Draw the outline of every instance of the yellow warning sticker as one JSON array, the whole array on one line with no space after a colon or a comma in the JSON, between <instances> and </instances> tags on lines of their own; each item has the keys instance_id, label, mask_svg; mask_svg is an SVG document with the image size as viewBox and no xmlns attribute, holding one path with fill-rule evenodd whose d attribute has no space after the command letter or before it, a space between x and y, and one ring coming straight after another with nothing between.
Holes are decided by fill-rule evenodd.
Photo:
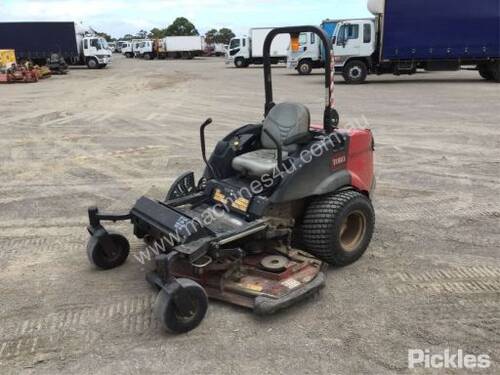
<instances>
[{"instance_id":1,"label":"yellow warning sticker","mask_svg":"<svg viewBox=\"0 0 500 375\"><path fill-rule=\"evenodd\" d=\"M256 284L252 284L248 283L250 284L245 284L245 288L249 289L253 291L261 292L263 289L264 288L260 285L255 283Z\"/></svg>"},{"instance_id":2,"label":"yellow warning sticker","mask_svg":"<svg viewBox=\"0 0 500 375\"><path fill-rule=\"evenodd\" d=\"M301 285L301 284L298 280L291 278L288 279L283 281L282 280L281 284L286 287L290 289L293 289Z\"/></svg>"}]
</instances>

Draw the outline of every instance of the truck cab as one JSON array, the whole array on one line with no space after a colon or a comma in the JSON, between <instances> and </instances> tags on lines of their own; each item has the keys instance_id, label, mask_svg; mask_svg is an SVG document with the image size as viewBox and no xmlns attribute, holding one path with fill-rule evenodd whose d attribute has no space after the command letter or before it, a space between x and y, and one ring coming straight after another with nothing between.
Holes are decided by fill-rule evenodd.
<instances>
[{"instance_id":1,"label":"truck cab","mask_svg":"<svg viewBox=\"0 0 500 375\"><path fill-rule=\"evenodd\" d=\"M287 67L290 69L296 69L300 75L307 75L311 73L313 69L324 67L324 48L321 44L321 42L317 36L313 33L301 33L299 37L299 46L297 50L290 48L288 52L287 61ZM321 29L327 34L330 39L332 39L338 24L340 20L325 19L321 25Z\"/></svg>"},{"instance_id":2,"label":"truck cab","mask_svg":"<svg viewBox=\"0 0 500 375\"><path fill-rule=\"evenodd\" d=\"M83 56L82 57L85 63L89 68L94 69L103 68L112 62L111 61L112 51L110 50L108 45L105 39L101 37L93 36L86 36L82 38L82 46L83 44L82 52Z\"/></svg>"},{"instance_id":3,"label":"truck cab","mask_svg":"<svg viewBox=\"0 0 500 375\"><path fill-rule=\"evenodd\" d=\"M248 37L244 36L245 37L236 37L231 39L226 54L226 64L234 63L235 66L239 68L248 66L248 62L251 56L250 53L250 41Z\"/></svg>"},{"instance_id":4,"label":"truck cab","mask_svg":"<svg viewBox=\"0 0 500 375\"><path fill-rule=\"evenodd\" d=\"M134 56L133 53L132 43L129 41L125 41L121 43L121 53L124 55L128 58L132 58Z\"/></svg>"},{"instance_id":5,"label":"truck cab","mask_svg":"<svg viewBox=\"0 0 500 375\"><path fill-rule=\"evenodd\" d=\"M374 19L359 19L357 20L346 20L339 22L333 37L333 47L336 71L340 71L348 83L359 83L363 82L370 71L377 48L376 33L376 24Z\"/></svg>"},{"instance_id":6,"label":"truck cab","mask_svg":"<svg viewBox=\"0 0 500 375\"><path fill-rule=\"evenodd\" d=\"M307 75L311 73L314 68L324 68L324 61L319 38L313 33L306 32L308 33L301 33L299 37L299 45L298 50L295 51L291 48L288 53L287 60L287 68L297 70L300 75Z\"/></svg>"}]
</instances>

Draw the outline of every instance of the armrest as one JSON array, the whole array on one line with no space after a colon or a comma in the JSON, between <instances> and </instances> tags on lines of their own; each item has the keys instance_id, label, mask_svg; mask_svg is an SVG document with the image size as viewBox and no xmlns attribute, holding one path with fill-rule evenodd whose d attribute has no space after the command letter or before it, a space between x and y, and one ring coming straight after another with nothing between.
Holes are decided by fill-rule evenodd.
<instances>
[{"instance_id":1,"label":"armrest","mask_svg":"<svg viewBox=\"0 0 500 375\"><path fill-rule=\"evenodd\" d=\"M278 169L281 171L283 161L282 158L282 147L281 145L276 139L267 129L263 128L263 132L268 136L275 145L278 153L277 159L278 165Z\"/></svg>"}]
</instances>

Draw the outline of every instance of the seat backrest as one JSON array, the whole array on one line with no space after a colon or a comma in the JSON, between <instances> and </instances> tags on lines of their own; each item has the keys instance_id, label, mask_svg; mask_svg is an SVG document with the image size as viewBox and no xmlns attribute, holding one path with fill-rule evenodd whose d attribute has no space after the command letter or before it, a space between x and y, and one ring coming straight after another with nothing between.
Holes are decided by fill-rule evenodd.
<instances>
[{"instance_id":1,"label":"seat backrest","mask_svg":"<svg viewBox=\"0 0 500 375\"><path fill-rule=\"evenodd\" d=\"M292 138L296 138L301 135L305 135L309 132L310 120L310 113L307 107L301 104L291 103L282 103L274 106L268 114L264 122L263 127L268 130L271 135L283 146L283 150L294 152L299 146L295 144L285 146L283 145ZM262 131L261 140L263 148L270 149L275 149L276 147L273 141Z\"/></svg>"}]
</instances>

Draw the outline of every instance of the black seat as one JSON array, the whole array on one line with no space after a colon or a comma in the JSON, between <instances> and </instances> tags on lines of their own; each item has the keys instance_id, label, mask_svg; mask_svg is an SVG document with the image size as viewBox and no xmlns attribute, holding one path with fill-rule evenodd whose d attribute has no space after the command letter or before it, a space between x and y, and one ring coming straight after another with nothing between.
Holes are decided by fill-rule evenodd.
<instances>
[{"instance_id":1,"label":"black seat","mask_svg":"<svg viewBox=\"0 0 500 375\"><path fill-rule=\"evenodd\" d=\"M291 103L282 103L273 107L264 121L263 128L267 130L280 144L282 148L282 160L286 159L290 153L297 150L300 146L293 140L303 139L309 135L310 115L308 108L301 104ZM262 149L243 154L233 159L232 164L234 169L247 175L254 177L259 177L271 173L277 165L277 154L276 145L264 131L261 135L261 141Z\"/></svg>"}]
</instances>

